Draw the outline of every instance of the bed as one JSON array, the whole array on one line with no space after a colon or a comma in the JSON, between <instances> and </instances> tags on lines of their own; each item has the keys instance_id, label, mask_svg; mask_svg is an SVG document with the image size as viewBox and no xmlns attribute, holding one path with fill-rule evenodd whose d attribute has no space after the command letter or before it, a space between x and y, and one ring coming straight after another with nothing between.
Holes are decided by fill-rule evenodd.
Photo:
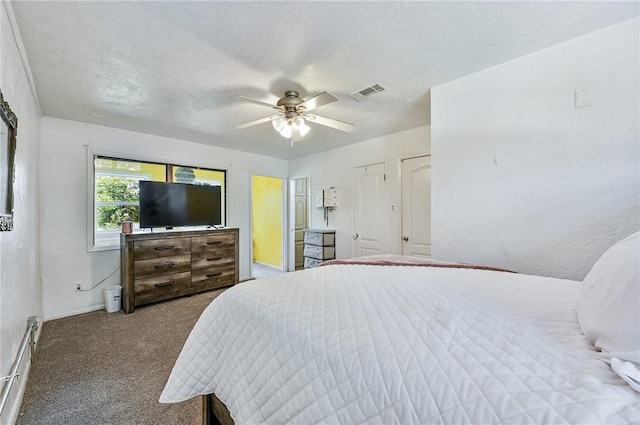
<instances>
[{"instance_id":1,"label":"bed","mask_svg":"<svg viewBox=\"0 0 640 425\"><path fill-rule=\"evenodd\" d=\"M203 313L186 342L160 398L160 402L178 402L202 395L204 423L267 424L540 424L544 423L611 424L640 423L640 387L633 389L640 360L638 238L636 233L607 251L582 282L512 273L495 269L448 263L426 265L400 256L382 264L360 259L242 283L220 294ZM620 325L620 317L624 325L606 336L601 326Z\"/></svg>"}]
</instances>

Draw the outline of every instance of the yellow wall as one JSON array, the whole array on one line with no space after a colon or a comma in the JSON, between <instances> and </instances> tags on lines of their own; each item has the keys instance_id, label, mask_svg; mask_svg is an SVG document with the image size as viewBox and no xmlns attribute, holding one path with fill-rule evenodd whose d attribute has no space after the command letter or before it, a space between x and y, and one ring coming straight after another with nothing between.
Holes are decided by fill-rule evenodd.
<instances>
[{"instance_id":1,"label":"yellow wall","mask_svg":"<svg viewBox=\"0 0 640 425\"><path fill-rule=\"evenodd\" d=\"M253 257L254 261L280 267L282 266L282 207L283 185L282 179L278 178L259 176L253 176L252 184L253 188L252 198L253 204Z\"/></svg>"},{"instance_id":2,"label":"yellow wall","mask_svg":"<svg viewBox=\"0 0 640 425\"><path fill-rule=\"evenodd\" d=\"M166 166L157 164L141 164L140 168L140 172L152 176L149 178L153 181L166 181Z\"/></svg>"}]
</instances>

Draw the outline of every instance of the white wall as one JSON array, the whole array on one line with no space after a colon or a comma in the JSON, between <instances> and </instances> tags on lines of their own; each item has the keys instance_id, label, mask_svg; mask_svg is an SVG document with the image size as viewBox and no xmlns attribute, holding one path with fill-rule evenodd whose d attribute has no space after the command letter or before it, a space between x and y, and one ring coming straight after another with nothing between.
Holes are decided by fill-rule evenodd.
<instances>
[{"instance_id":1,"label":"white wall","mask_svg":"<svg viewBox=\"0 0 640 425\"><path fill-rule=\"evenodd\" d=\"M9 3L3 1L0 10L0 88L5 100L18 118L17 146L15 162L14 203L14 230L7 232L0 232L0 376L8 375L25 331L28 317L36 315L41 319L40 269L38 256L40 243L38 209L38 169L40 122L40 111L30 88L27 71L22 62L20 52L22 44L18 33L14 34L12 30L13 16ZM0 420L1 424L12 424L15 420L26 382L28 373L28 352L20 372L22 376L14 385L5 412Z\"/></svg>"},{"instance_id":2,"label":"white wall","mask_svg":"<svg viewBox=\"0 0 640 425\"><path fill-rule=\"evenodd\" d=\"M399 254L401 250L401 218L399 208L394 212L390 212L391 204L400 205L400 159L430 153L430 129L428 125L355 144L313 155L289 161L289 174L291 178L310 176L311 188L311 220L310 227L323 229L327 228L336 229L336 258L351 258L351 237L353 230L353 218L351 214L351 199L352 171L354 167L383 162L387 164L387 181L389 221L387 232L389 253ZM330 213L328 227L324 221L323 208L315 208L313 194L318 190L329 188L334 186L338 193L338 207ZM425 122L429 121L425 116Z\"/></svg>"},{"instance_id":3,"label":"white wall","mask_svg":"<svg viewBox=\"0 0 640 425\"><path fill-rule=\"evenodd\" d=\"M520 272L581 280L604 250L616 241L640 228L639 169L639 20L636 18L465 77L432 89L432 161L433 255L438 258L512 268ZM593 107L574 108L574 89L593 89ZM500 164L494 166L494 154Z\"/></svg>"},{"instance_id":4,"label":"white wall","mask_svg":"<svg viewBox=\"0 0 640 425\"><path fill-rule=\"evenodd\" d=\"M42 234L41 264L42 268L43 304L45 320L102 308L104 304L102 292L102 287L121 283L119 271L91 292L75 292L74 281L96 283L106 277L120 265L119 249L101 252L87 252L87 233L86 220L87 198L87 158L85 145L96 151L108 151L127 157L133 157L227 170L228 214L228 226L240 228L240 279L247 279L250 275L250 173L287 176L287 161L278 159L173 139L48 117L43 117L42 123L41 176Z\"/></svg>"}]
</instances>

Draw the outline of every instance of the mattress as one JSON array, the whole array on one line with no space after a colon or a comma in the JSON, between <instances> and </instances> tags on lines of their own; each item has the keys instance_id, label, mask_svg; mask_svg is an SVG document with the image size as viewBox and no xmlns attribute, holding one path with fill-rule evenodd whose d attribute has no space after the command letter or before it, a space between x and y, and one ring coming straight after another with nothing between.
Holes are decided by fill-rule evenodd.
<instances>
[{"instance_id":1,"label":"mattress","mask_svg":"<svg viewBox=\"0 0 640 425\"><path fill-rule=\"evenodd\" d=\"M205 310L189 336L160 397L160 402L178 402L213 392L227 406L236 424L531 424L553 423L582 424L609 424L640 423L640 395L616 375L580 331L575 306L581 282L477 269L357 265L330 265L243 283L224 292Z\"/></svg>"}]
</instances>

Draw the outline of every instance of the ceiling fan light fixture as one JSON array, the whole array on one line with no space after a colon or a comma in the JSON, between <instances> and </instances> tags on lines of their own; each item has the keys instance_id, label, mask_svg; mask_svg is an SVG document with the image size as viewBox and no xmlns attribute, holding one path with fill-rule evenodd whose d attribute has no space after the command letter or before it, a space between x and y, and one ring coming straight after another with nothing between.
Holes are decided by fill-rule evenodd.
<instances>
[{"instance_id":1,"label":"ceiling fan light fixture","mask_svg":"<svg viewBox=\"0 0 640 425\"><path fill-rule=\"evenodd\" d=\"M306 125L305 120L303 117L297 116L293 118L292 118L290 122L293 129L298 131L301 137L303 137L309 132L310 128L310 127Z\"/></svg>"},{"instance_id":2,"label":"ceiling fan light fixture","mask_svg":"<svg viewBox=\"0 0 640 425\"><path fill-rule=\"evenodd\" d=\"M274 128L283 138L287 139L291 139L294 131L297 131L302 138L310 131L310 127L306 125L304 118L296 116L292 118L283 117L272 121L272 124Z\"/></svg>"},{"instance_id":3,"label":"ceiling fan light fixture","mask_svg":"<svg viewBox=\"0 0 640 425\"><path fill-rule=\"evenodd\" d=\"M287 119L283 117L280 118L272 120L272 125L274 129L278 132L281 132L284 127L285 127L287 123Z\"/></svg>"},{"instance_id":4,"label":"ceiling fan light fixture","mask_svg":"<svg viewBox=\"0 0 640 425\"><path fill-rule=\"evenodd\" d=\"M292 127L291 125L287 123L287 124L283 126L283 127L279 132L283 137L288 139L292 137Z\"/></svg>"},{"instance_id":5,"label":"ceiling fan light fixture","mask_svg":"<svg viewBox=\"0 0 640 425\"><path fill-rule=\"evenodd\" d=\"M309 132L310 128L310 127L305 124L303 119L302 123L297 127L297 128L300 133L301 136L303 137Z\"/></svg>"},{"instance_id":6,"label":"ceiling fan light fixture","mask_svg":"<svg viewBox=\"0 0 640 425\"><path fill-rule=\"evenodd\" d=\"M296 128L300 126L300 125L304 125L304 120L303 118L299 116L295 116L295 117L291 119L291 124Z\"/></svg>"}]
</instances>

